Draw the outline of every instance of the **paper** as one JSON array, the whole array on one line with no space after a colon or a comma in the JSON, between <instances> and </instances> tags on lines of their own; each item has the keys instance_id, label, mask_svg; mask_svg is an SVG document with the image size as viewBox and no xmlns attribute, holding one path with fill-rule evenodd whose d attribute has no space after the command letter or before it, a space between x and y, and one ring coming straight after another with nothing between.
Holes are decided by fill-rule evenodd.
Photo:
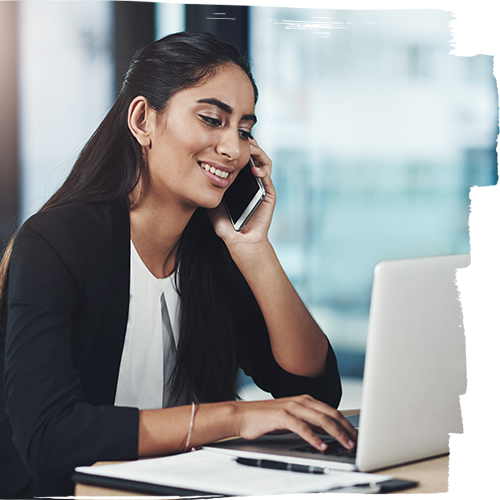
<instances>
[{"instance_id":1,"label":"paper","mask_svg":"<svg viewBox=\"0 0 500 500\"><path fill-rule=\"evenodd\" d=\"M390 478L390 476L353 472L335 471L325 474L311 474L287 471L265 469L238 464L232 456L203 449L183 454L159 458L92 467L77 467L76 472L128 480L144 482L153 484L227 495L263 495L297 493L313 493L357 484L383 481Z\"/></svg>"}]
</instances>

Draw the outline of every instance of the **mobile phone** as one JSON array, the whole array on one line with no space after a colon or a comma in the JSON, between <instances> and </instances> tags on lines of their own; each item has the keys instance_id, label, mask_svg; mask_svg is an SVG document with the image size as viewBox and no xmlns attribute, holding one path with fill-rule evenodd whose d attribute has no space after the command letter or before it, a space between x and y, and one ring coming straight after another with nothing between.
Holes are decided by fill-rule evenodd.
<instances>
[{"instance_id":1,"label":"mobile phone","mask_svg":"<svg viewBox=\"0 0 500 500\"><path fill-rule=\"evenodd\" d=\"M234 181L224 194L223 200L226 210L235 230L240 231L245 225L265 198L266 192L262 182L260 178L254 176L251 169L254 165L252 158L250 158L249 162L239 173Z\"/></svg>"}]
</instances>

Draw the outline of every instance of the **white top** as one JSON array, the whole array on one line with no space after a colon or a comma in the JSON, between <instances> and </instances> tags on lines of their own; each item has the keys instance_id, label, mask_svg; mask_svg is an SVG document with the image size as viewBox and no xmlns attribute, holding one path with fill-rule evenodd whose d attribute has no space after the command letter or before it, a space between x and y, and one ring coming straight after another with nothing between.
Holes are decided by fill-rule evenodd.
<instances>
[{"instance_id":1,"label":"white top","mask_svg":"<svg viewBox=\"0 0 500 500\"><path fill-rule=\"evenodd\" d=\"M131 241L130 299L128 321L119 372L115 401L115 405L137 407L141 409L158 409L167 405L170 392L168 386L164 389L164 385L169 379L172 370L175 365L176 352L179 336L180 297L175 288L175 273L167 278L157 279L144 264Z\"/></svg>"}]
</instances>

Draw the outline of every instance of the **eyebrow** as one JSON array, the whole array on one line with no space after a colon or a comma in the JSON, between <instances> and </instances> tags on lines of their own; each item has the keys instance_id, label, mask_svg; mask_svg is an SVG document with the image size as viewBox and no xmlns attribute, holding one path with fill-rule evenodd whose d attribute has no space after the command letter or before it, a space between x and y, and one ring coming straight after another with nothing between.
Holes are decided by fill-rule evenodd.
<instances>
[{"instance_id":1,"label":"eyebrow","mask_svg":"<svg viewBox=\"0 0 500 500\"><path fill-rule=\"evenodd\" d=\"M214 105L218 107L225 112L232 115L233 109L230 105L215 98L204 98L206 99L201 99L196 102L200 103L204 103ZM252 114L247 114L242 116L242 120L247 120L251 121L255 124L257 121L256 115Z\"/></svg>"}]
</instances>

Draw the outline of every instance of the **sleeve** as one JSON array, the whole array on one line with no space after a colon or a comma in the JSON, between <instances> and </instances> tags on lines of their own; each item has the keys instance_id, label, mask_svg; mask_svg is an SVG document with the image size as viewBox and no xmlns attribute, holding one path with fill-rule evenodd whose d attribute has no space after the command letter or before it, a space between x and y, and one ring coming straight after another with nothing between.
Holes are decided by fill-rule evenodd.
<instances>
[{"instance_id":1,"label":"sleeve","mask_svg":"<svg viewBox=\"0 0 500 500\"><path fill-rule=\"evenodd\" d=\"M336 357L330 343L328 344L327 365L327 371L323 374L314 378L296 375L285 371L276 361L273 355L265 322L259 307L248 286L244 302L246 307L241 308L240 317L242 318L240 330L240 341L242 348L240 356L242 360L241 366L246 374L250 376L261 389L272 394L276 398L307 394L336 408L340 402L342 392L339 372Z\"/></svg>"},{"instance_id":2,"label":"sleeve","mask_svg":"<svg viewBox=\"0 0 500 500\"><path fill-rule=\"evenodd\" d=\"M23 225L16 238L9 270L7 297L7 324L5 366L6 411L13 430L13 441L28 471L36 477L69 472L77 465L89 465L98 460L128 460L137 458L138 440L138 409L109 406L94 406L85 402L80 378L73 362L72 343L72 323L75 312L84 299L86 264L80 239L84 237L80 229L62 217L50 219L43 212Z\"/></svg>"}]
</instances>

